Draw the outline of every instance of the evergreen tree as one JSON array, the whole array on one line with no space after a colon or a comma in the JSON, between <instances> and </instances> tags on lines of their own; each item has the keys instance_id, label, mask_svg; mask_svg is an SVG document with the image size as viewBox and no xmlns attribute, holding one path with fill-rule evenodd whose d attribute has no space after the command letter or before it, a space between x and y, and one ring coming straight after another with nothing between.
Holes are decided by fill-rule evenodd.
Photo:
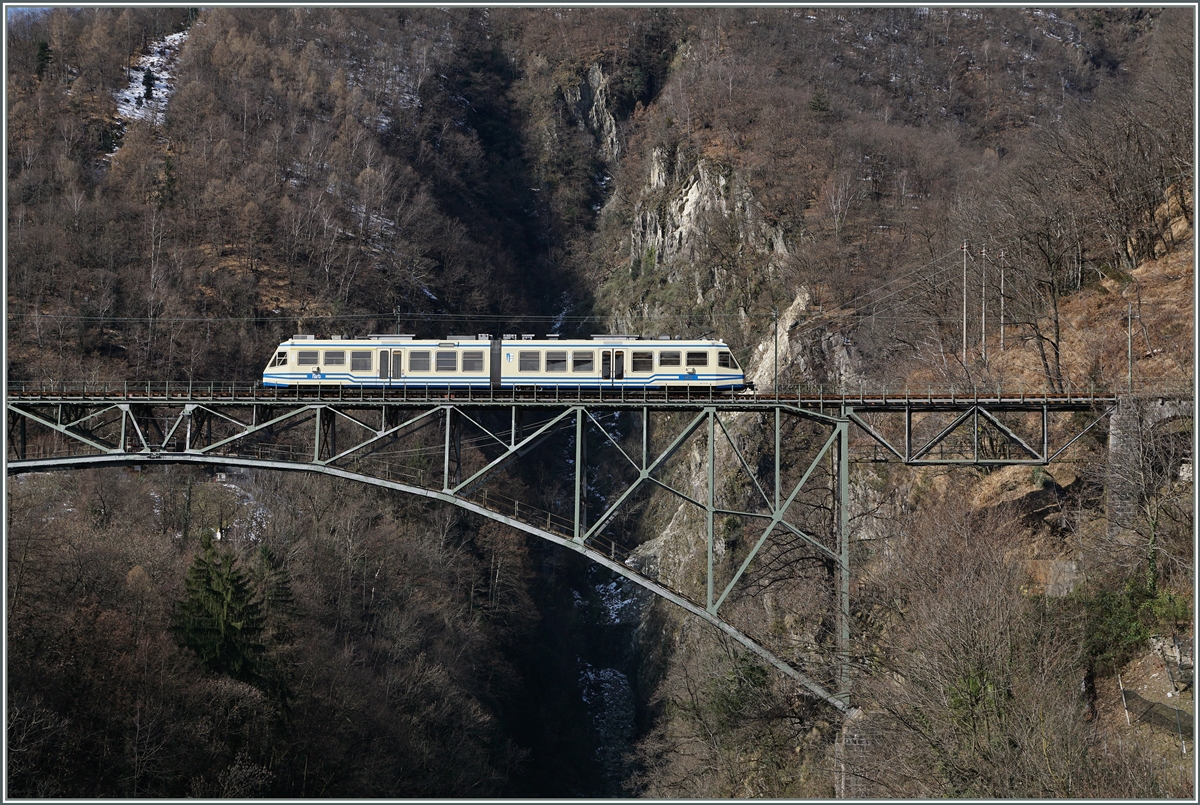
<instances>
[{"instance_id":1,"label":"evergreen tree","mask_svg":"<svg viewBox=\"0 0 1200 805\"><path fill-rule=\"evenodd\" d=\"M276 701L284 718L289 717L290 648L293 636L290 626L297 613L289 574L270 547L263 543L248 566L249 577L259 592L262 605L262 638L267 647L258 664L259 687Z\"/></svg>"},{"instance_id":2,"label":"evergreen tree","mask_svg":"<svg viewBox=\"0 0 1200 805\"><path fill-rule=\"evenodd\" d=\"M808 105L811 110L815 112L822 113L829 112L831 108L827 98L821 89L816 89Z\"/></svg>"},{"instance_id":3,"label":"evergreen tree","mask_svg":"<svg viewBox=\"0 0 1200 805\"><path fill-rule=\"evenodd\" d=\"M53 60L52 51L47 41L43 40L38 40L37 47L35 74L39 80L43 78L46 69Z\"/></svg>"},{"instance_id":4,"label":"evergreen tree","mask_svg":"<svg viewBox=\"0 0 1200 805\"><path fill-rule=\"evenodd\" d=\"M171 630L180 644L192 649L206 669L262 687L265 681L260 671L261 659L266 651L261 639L264 622L260 598L237 563L232 550L217 551L211 531L201 536L201 550L186 574L184 599L177 603L173 614Z\"/></svg>"},{"instance_id":5,"label":"evergreen tree","mask_svg":"<svg viewBox=\"0 0 1200 805\"><path fill-rule=\"evenodd\" d=\"M257 586L261 590L267 631L278 635L285 642L291 638L288 623L296 616L296 606L292 592L290 576L287 570L270 547L264 544L257 551L257 561L251 571L252 576Z\"/></svg>"}]
</instances>

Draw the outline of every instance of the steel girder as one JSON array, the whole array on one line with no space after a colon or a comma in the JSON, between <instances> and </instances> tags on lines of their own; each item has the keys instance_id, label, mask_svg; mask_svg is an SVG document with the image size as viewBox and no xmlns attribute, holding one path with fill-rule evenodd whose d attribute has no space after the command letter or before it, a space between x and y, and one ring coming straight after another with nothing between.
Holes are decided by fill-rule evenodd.
<instances>
[{"instance_id":1,"label":"steel girder","mask_svg":"<svg viewBox=\"0 0 1200 805\"><path fill-rule=\"evenodd\" d=\"M321 472L451 503L576 551L710 623L841 711L849 713L849 531L846 523L849 419L778 402L737 409L705 402L656 408L599 402L559 405L435 402L236 400L8 400L8 473L80 467L159 463L193 463ZM817 674L803 669L814 659L793 648L773 649L732 623L753 612L759 594L790 568L821 566L831 588L823 594L837 612L835 632L828 636L833 658ZM693 513L705 540L703 584L671 588L642 566L645 557L622 547L612 535L621 517L634 514L657 491L664 491ZM560 462L556 477L570 487L553 501L512 498L488 485L535 450L537 463ZM726 527L731 520L751 538L730 543L719 533L718 520ZM602 465L609 478L595 478ZM735 477L735 493L725 489Z\"/></svg>"},{"instance_id":2,"label":"steel girder","mask_svg":"<svg viewBox=\"0 0 1200 805\"><path fill-rule=\"evenodd\" d=\"M955 402L914 400L860 403L847 399L840 406L842 415L893 457L909 465L970 465L974 466L1045 465L1059 459L1086 434L1110 416L1115 409L1116 400L1043 401L986 400L963 398Z\"/></svg>"}]
</instances>

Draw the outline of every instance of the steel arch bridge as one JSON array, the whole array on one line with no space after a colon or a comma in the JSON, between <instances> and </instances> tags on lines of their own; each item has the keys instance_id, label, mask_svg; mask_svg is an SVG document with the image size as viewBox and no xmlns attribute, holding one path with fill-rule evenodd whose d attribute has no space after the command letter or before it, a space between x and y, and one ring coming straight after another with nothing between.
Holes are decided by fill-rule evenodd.
<instances>
[{"instance_id":1,"label":"steel arch bridge","mask_svg":"<svg viewBox=\"0 0 1200 805\"><path fill-rule=\"evenodd\" d=\"M871 447L907 464L1045 464L1058 457L1114 409L1114 395L1038 396L961 394L827 396L823 393L724 396L683 390L676 392L451 391L434 389L267 389L249 384L38 385L10 384L7 390L7 474L75 468L180 463L321 473L448 503L575 551L709 623L845 715L854 712L850 702L850 535L847 503L852 424L857 452ZM704 577L673 590L644 565L644 555L620 546L611 533L657 490L683 503L696 531L705 534ZM756 592L793 570L818 567L815 582L837 618L825 650L812 655L738 628ZM559 493L522 501L488 486L523 460L553 465ZM1086 426L1052 427L1053 416L1089 412ZM599 467L618 468L603 479L596 478Z\"/></svg>"}]
</instances>

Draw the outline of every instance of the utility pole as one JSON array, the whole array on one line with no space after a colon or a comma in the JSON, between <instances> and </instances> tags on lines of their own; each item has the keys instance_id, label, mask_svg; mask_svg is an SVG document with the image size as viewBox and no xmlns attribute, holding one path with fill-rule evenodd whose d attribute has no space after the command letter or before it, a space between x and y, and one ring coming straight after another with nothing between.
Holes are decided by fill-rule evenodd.
<instances>
[{"instance_id":1,"label":"utility pole","mask_svg":"<svg viewBox=\"0 0 1200 805\"><path fill-rule=\"evenodd\" d=\"M1001 256L1000 293L1000 348L1003 353L1005 347L1004 343L1005 329L1004 309L1005 299L1005 271L1004 252L1002 249Z\"/></svg>"},{"instance_id":2,"label":"utility pole","mask_svg":"<svg viewBox=\"0 0 1200 805\"><path fill-rule=\"evenodd\" d=\"M965 370L967 363L967 242L964 238L962 249L963 253L963 303L962 307L963 313L962 336L962 362Z\"/></svg>"},{"instance_id":3,"label":"utility pole","mask_svg":"<svg viewBox=\"0 0 1200 805\"><path fill-rule=\"evenodd\" d=\"M778 312L777 308L773 308L774 332L774 346L773 350L774 360L774 388L777 400L779 391L778 380Z\"/></svg>"},{"instance_id":4,"label":"utility pole","mask_svg":"<svg viewBox=\"0 0 1200 805\"><path fill-rule=\"evenodd\" d=\"M986 245L981 248L981 357L982 361L985 366L987 362L986 345Z\"/></svg>"}]
</instances>

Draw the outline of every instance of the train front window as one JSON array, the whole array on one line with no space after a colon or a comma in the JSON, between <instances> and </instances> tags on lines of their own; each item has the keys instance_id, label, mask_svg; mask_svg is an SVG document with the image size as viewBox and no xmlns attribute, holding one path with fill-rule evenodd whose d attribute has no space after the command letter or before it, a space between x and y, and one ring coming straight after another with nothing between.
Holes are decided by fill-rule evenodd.
<instances>
[{"instance_id":1,"label":"train front window","mask_svg":"<svg viewBox=\"0 0 1200 805\"><path fill-rule=\"evenodd\" d=\"M540 352L536 351L519 351L519 372L536 372L540 371Z\"/></svg>"},{"instance_id":2,"label":"train front window","mask_svg":"<svg viewBox=\"0 0 1200 805\"><path fill-rule=\"evenodd\" d=\"M287 352L285 351L278 352L272 365L273 367L287 366Z\"/></svg>"},{"instance_id":3,"label":"train front window","mask_svg":"<svg viewBox=\"0 0 1200 805\"><path fill-rule=\"evenodd\" d=\"M722 351L718 353L718 366L722 368L740 368L729 351Z\"/></svg>"},{"instance_id":4,"label":"train front window","mask_svg":"<svg viewBox=\"0 0 1200 805\"><path fill-rule=\"evenodd\" d=\"M370 371L372 367L372 353L369 351L351 351L351 371Z\"/></svg>"},{"instance_id":5,"label":"train front window","mask_svg":"<svg viewBox=\"0 0 1200 805\"><path fill-rule=\"evenodd\" d=\"M687 366L707 366L709 357L707 352L693 352L689 351L687 354Z\"/></svg>"},{"instance_id":6,"label":"train front window","mask_svg":"<svg viewBox=\"0 0 1200 805\"><path fill-rule=\"evenodd\" d=\"M313 366L318 365L319 360L318 356L319 354L317 350L302 350L297 352L297 364L301 366Z\"/></svg>"},{"instance_id":7,"label":"train front window","mask_svg":"<svg viewBox=\"0 0 1200 805\"><path fill-rule=\"evenodd\" d=\"M659 367L679 367L681 364L681 353L678 351L661 351L659 354Z\"/></svg>"},{"instance_id":8,"label":"train front window","mask_svg":"<svg viewBox=\"0 0 1200 805\"><path fill-rule=\"evenodd\" d=\"M440 350L435 352L436 368L436 372L457 372L457 352L448 350Z\"/></svg>"},{"instance_id":9,"label":"train front window","mask_svg":"<svg viewBox=\"0 0 1200 805\"><path fill-rule=\"evenodd\" d=\"M547 351L546 356L546 372L562 373L567 371L567 351Z\"/></svg>"},{"instance_id":10,"label":"train front window","mask_svg":"<svg viewBox=\"0 0 1200 805\"><path fill-rule=\"evenodd\" d=\"M594 356L594 351L576 351L572 353L572 364L574 372L583 372L590 373L595 371Z\"/></svg>"},{"instance_id":11,"label":"train front window","mask_svg":"<svg viewBox=\"0 0 1200 805\"><path fill-rule=\"evenodd\" d=\"M648 351L633 351L631 354L631 372L649 372L653 371L653 353Z\"/></svg>"},{"instance_id":12,"label":"train front window","mask_svg":"<svg viewBox=\"0 0 1200 805\"><path fill-rule=\"evenodd\" d=\"M429 351L411 351L409 354L409 371L413 373L426 372L430 371L430 355Z\"/></svg>"},{"instance_id":13,"label":"train front window","mask_svg":"<svg viewBox=\"0 0 1200 805\"><path fill-rule=\"evenodd\" d=\"M463 354L462 368L463 372L482 372L484 368L483 351L465 351Z\"/></svg>"},{"instance_id":14,"label":"train front window","mask_svg":"<svg viewBox=\"0 0 1200 805\"><path fill-rule=\"evenodd\" d=\"M326 365L333 366L345 366L346 360L345 351L341 350L335 351L325 351L324 356L324 361Z\"/></svg>"}]
</instances>

